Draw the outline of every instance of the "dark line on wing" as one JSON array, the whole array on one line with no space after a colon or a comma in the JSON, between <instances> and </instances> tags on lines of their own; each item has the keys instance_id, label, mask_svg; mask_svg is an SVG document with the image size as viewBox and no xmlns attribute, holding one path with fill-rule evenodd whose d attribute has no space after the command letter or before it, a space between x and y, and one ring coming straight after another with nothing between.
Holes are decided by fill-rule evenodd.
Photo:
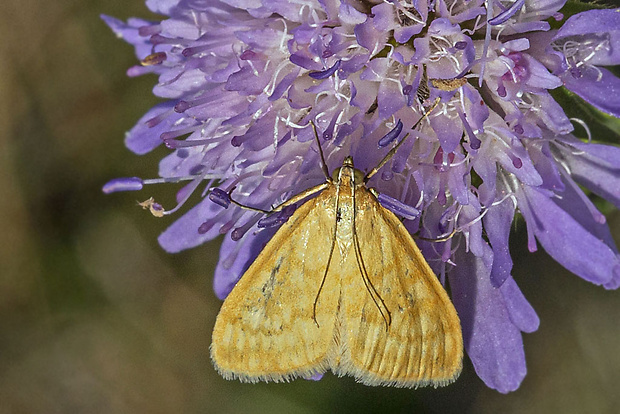
<instances>
[{"instance_id":1,"label":"dark line on wing","mask_svg":"<svg viewBox=\"0 0 620 414\"><path fill-rule=\"evenodd\" d=\"M321 327L320 326L316 318L316 309L320 294L325 284L335 247L337 231L338 222L336 219L334 222L334 226L330 251L328 258L327 263L323 277L313 305L313 315L312 317L317 327ZM338 195L339 191L339 188L337 188L336 193L336 211L339 209L338 205L339 199Z\"/></svg>"}]
</instances>

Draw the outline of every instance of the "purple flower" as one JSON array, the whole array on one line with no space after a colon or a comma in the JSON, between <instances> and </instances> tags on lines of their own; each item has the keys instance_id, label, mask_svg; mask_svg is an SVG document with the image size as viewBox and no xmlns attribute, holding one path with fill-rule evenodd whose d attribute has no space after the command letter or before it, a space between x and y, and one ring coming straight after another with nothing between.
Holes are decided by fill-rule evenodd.
<instances>
[{"instance_id":1,"label":"purple flower","mask_svg":"<svg viewBox=\"0 0 620 414\"><path fill-rule=\"evenodd\" d=\"M550 62L550 67L562 79L564 86L600 110L616 117L620 117L620 80L604 66L620 65L620 9L613 10L590 10L570 17L565 23L560 30L554 33L547 51L550 55L556 57L555 62Z\"/></svg>"},{"instance_id":2,"label":"purple flower","mask_svg":"<svg viewBox=\"0 0 620 414\"><path fill-rule=\"evenodd\" d=\"M444 283L447 277L462 323L466 350L480 378L490 387L502 392L516 390L527 372L521 334L538 329L538 317L513 280L508 234L518 212L526 222L531 252L540 245L563 266L588 281L612 289L620 286L620 258L603 216L580 188L584 187L620 207L620 149L577 138L571 121L548 91L564 86L609 115L620 117L620 81L605 66L617 64L620 58L620 10L593 10L570 17L559 30L551 30L547 18L559 18L564 1L412 1L313 0L301 3L288 0L147 0L148 8L169 17L156 23L132 18L126 23L102 16L115 33L134 45L141 64L128 70L130 77L153 72L160 77L153 93L167 100L149 111L127 135L126 145L140 155L162 144L172 151L160 162L159 180L115 179L104 191L135 190L154 182L189 182L177 192L178 205L162 214L172 214L196 191L202 200L174 223L158 239L165 251L175 252L194 247L221 234L229 234L222 247L213 285L218 296L224 298L283 221L294 212L289 209L265 221L263 214L232 206L229 193L234 188L234 200L263 211L324 180L310 120L317 126L330 172L340 166L345 156L352 155L358 168L366 172L378 164L394 141L412 135L369 184L379 191L383 205L404 217L408 230L427 238L439 238L455 232L455 236L442 243L418 242L426 258ZM440 98L439 105L415 132L410 130L428 104Z\"/></svg>"}]
</instances>

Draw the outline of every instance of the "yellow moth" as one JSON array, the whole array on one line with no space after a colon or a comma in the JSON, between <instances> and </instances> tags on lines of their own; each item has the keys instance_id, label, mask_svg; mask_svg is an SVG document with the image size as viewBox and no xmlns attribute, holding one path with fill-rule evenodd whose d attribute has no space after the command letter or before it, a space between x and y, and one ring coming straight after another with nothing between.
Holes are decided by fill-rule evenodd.
<instances>
[{"instance_id":1,"label":"yellow moth","mask_svg":"<svg viewBox=\"0 0 620 414\"><path fill-rule=\"evenodd\" d=\"M244 382L271 381L287 381L297 377L307 378L330 370L337 376L349 375L365 385L387 385L399 387L442 386L454 381L461 371L463 348L460 320L447 294L401 221L378 202L374 191L365 184L395 152L397 145L380 164L366 175L354 168L352 157L348 157L326 182L293 198L297 202L318 191L320 195L305 202L277 232L242 277L224 302L216 321L212 338L211 357L218 372L226 379L238 379Z\"/></svg>"},{"instance_id":2,"label":"yellow moth","mask_svg":"<svg viewBox=\"0 0 620 414\"><path fill-rule=\"evenodd\" d=\"M450 79L431 79L430 81L432 86L443 91L453 91L463 86L468 81L464 78L452 78Z\"/></svg>"}]
</instances>

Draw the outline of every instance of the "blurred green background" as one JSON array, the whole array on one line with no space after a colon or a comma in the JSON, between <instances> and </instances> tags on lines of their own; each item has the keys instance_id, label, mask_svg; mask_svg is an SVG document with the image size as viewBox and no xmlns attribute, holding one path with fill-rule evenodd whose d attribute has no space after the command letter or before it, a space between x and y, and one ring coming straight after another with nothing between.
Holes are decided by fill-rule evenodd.
<instances>
[{"instance_id":1,"label":"blurred green background","mask_svg":"<svg viewBox=\"0 0 620 414\"><path fill-rule=\"evenodd\" d=\"M529 373L519 390L506 396L484 387L467 359L460 379L448 388L411 390L365 387L348 378L337 379L328 374L320 383L299 380L289 384L248 385L223 380L214 372L208 354L212 326L220 304L210 288L220 240L174 256L161 251L155 238L175 218L157 219L135 205L152 195L165 205L173 205L174 188L163 186L138 193L101 194L101 186L112 177L134 175L153 178L165 148L139 158L124 148L123 135L156 100L150 93L155 77L127 78L124 71L135 63L132 48L116 38L97 16L102 12L124 19L131 16L151 17L142 1L60 0L50 2L3 0L0 10L0 413L320 413L342 412L611 413L620 406L618 387L620 380L620 293L596 287L566 272L543 253L527 253L523 228L517 229L513 242L516 280L541 317L540 330L524 337ZM616 211L608 217L615 234L620 234L620 216Z\"/></svg>"}]
</instances>

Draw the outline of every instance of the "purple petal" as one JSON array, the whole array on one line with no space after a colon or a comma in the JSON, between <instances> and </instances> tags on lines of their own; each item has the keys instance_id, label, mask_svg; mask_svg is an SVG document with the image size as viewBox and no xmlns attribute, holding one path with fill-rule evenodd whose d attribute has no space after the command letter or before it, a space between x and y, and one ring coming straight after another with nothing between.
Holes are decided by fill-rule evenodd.
<instances>
[{"instance_id":1,"label":"purple petal","mask_svg":"<svg viewBox=\"0 0 620 414\"><path fill-rule=\"evenodd\" d=\"M167 228L158 238L159 243L163 249L170 253L176 253L199 245L220 235L220 225L228 221L224 218L225 214L230 214L230 210L224 210L219 206L206 198L198 204ZM205 223L208 219L213 219L218 216L217 224L209 228L208 231L200 233L199 230L200 223Z\"/></svg>"},{"instance_id":2,"label":"purple petal","mask_svg":"<svg viewBox=\"0 0 620 414\"><path fill-rule=\"evenodd\" d=\"M557 204L549 195L529 186L523 186L522 190L517 193L519 207L528 224L548 254L570 271L590 282L599 285L609 282L617 268L620 268L620 258L608 245L581 225L566 211Z\"/></svg>"},{"instance_id":3,"label":"purple petal","mask_svg":"<svg viewBox=\"0 0 620 414\"><path fill-rule=\"evenodd\" d=\"M515 211L515 205L511 199L507 199L500 203L490 207L483 219L484 227L490 244L493 250L493 262L491 274L491 282L494 287L501 287L510 276L513 264L509 248L509 237Z\"/></svg>"},{"instance_id":4,"label":"purple petal","mask_svg":"<svg viewBox=\"0 0 620 414\"><path fill-rule=\"evenodd\" d=\"M538 111L540 118L546 125L550 129L554 132L562 135L567 134L573 131L573 126L563 109L549 93L544 93L537 96L539 107L546 109L543 111Z\"/></svg>"},{"instance_id":5,"label":"purple petal","mask_svg":"<svg viewBox=\"0 0 620 414\"><path fill-rule=\"evenodd\" d=\"M408 42L413 36L421 32L424 27L424 24L414 24L411 26L396 26L394 29L394 39L399 43L404 44Z\"/></svg>"},{"instance_id":6,"label":"purple petal","mask_svg":"<svg viewBox=\"0 0 620 414\"><path fill-rule=\"evenodd\" d=\"M180 0L146 0L146 5L152 12L161 14L166 15L171 15L172 11L178 4Z\"/></svg>"},{"instance_id":7,"label":"purple petal","mask_svg":"<svg viewBox=\"0 0 620 414\"><path fill-rule=\"evenodd\" d=\"M159 136L165 132L170 131L177 122L186 116L174 111L175 101L168 101L157 105L150 109L136 124L127 134L125 139L125 143L128 148L135 153L141 155L146 154L163 143Z\"/></svg>"},{"instance_id":8,"label":"purple petal","mask_svg":"<svg viewBox=\"0 0 620 414\"><path fill-rule=\"evenodd\" d=\"M536 169L539 173L543 180L541 187L545 189L556 191L563 191L565 187L559 172L557 161L550 151L548 142L540 144L540 149L533 147L530 153L532 162Z\"/></svg>"},{"instance_id":9,"label":"purple petal","mask_svg":"<svg viewBox=\"0 0 620 414\"><path fill-rule=\"evenodd\" d=\"M495 196L497 181L497 165L495 160L484 156L479 156L474 159L473 166L474 171L478 174L483 181L479 188L479 199L482 204L486 206L490 205L491 203L495 201ZM483 143L483 149L490 145Z\"/></svg>"},{"instance_id":10,"label":"purple petal","mask_svg":"<svg viewBox=\"0 0 620 414\"><path fill-rule=\"evenodd\" d=\"M273 136L276 123L275 114L271 113L260 118L252 125L251 125L243 135L236 136L231 140L231 144L236 147L242 145L246 148L252 151L259 151L274 143ZM279 136L285 136L284 132Z\"/></svg>"},{"instance_id":11,"label":"purple petal","mask_svg":"<svg viewBox=\"0 0 620 414\"><path fill-rule=\"evenodd\" d=\"M527 373L521 331L513 324L508 311L501 290L492 286L490 280L492 253L489 247L481 259L468 252L467 254L462 246L456 253L455 261L457 265L449 275L454 303L461 320L465 348L478 376L490 387L504 393L516 390Z\"/></svg>"},{"instance_id":12,"label":"purple petal","mask_svg":"<svg viewBox=\"0 0 620 414\"><path fill-rule=\"evenodd\" d=\"M562 140L569 144L577 150L573 150L564 146L558 147L562 150L564 162L568 165L572 177L579 183L612 203L616 206L620 208L620 148L614 146L597 144L584 143L574 138L564 137Z\"/></svg>"},{"instance_id":13,"label":"purple petal","mask_svg":"<svg viewBox=\"0 0 620 414\"><path fill-rule=\"evenodd\" d=\"M593 9L571 16L558 31L551 41L553 41L573 36L581 37L582 40L584 36L594 38L598 35L604 34L610 42L609 47L596 50L595 55L589 61L590 64L597 65L613 65L620 64L620 9Z\"/></svg>"},{"instance_id":14,"label":"purple petal","mask_svg":"<svg viewBox=\"0 0 620 414\"><path fill-rule=\"evenodd\" d=\"M599 240L607 245L613 252L618 253L617 249L604 215L600 212L589 198L571 178L568 174L565 174L566 185L564 191L561 192L559 197L555 199L556 204L570 215L575 221Z\"/></svg>"},{"instance_id":15,"label":"purple petal","mask_svg":"<svg viewBox=\"0 0 620 414\"><path fill-rule=\"evenodd\" d=\"M537 60L527 54L522 54L522 63L527 67L527 75L526 84L531 87L543 89L554 89L563 85L563 83L561 79L556 76L551 74L545 66Z\"/></svg>"},{"instance_id":16,"label":"purple petal","mask_svg":"<svg viewBox=\"0 0 620 414\"><path fill-rule=\"evenodd\" d=\"M286 75L277 85L274 89L272 94L269 97L269 101L275 101L279 99L286 91L290 87L297 77L299 73L299 68L296 68L291 72Z\"/></svg>"},{"instance_id":17,"label":"purple petal","mask_svg":"<svg viewBox=\"0 0 620 414\"><path fill-rule=\"evenodd\" d=\"M456 149L460 142L463 132L463 128L461 120L457 117L453 118L442 115L431 117L431 125L437 136L442 148L445 153L451 153Z\"/></svg>"},{"instance_id":18,"label":"purple petal","mask_svg":"<svg viewBox=\"0 0 620 414\"><path fill-rule=\"evenodd\" d=\"M340 4L338 16L341 21L346 24L352 24L350 25L360 24L364 23L368 17L365 13L360 12L351 5L345 2L343 2Z\"/></svg>"},{"instance_id":19,"label":"purple petal","mask_svg":"<svg viewBox=\"0 0 620 414\"><path fill-rule=\"evenodd\" d=\"M405 105L406 101L402 93L402 88L395 82L383 82L379 84L377 99L379 110L379 117L382 119L386 119Z\"/></svg>"},{"instance_id":20,"label":"purple petal","mask_svg":"<svg viewBox=\"0 0 620 414\"><path fill-rule=\"evenodd\" d=\"M245 66L238 71L230 75L227 81L225 88L228 91L238 91L244 95L259 95L270 80L269 72L264 72L257 76L251 66ZM204 77L199 70L193 83L195 84L201 81Z\"/></svg>"},{"instance_id":21,"label":"purple petal","mask_svg":"<svg viewBox=\"0 0 620 414\"><path fill-rule=\"evenodd\" d=\"M574 77L570 71L565 72L561 77L567 89L577 94L586 101L600 110L615 117L620 117L620 79L604 68L589 68L581 72L580 77Z\"/></svg>"},{"instance_id":22,"label":"purple petal","mask_svg":"<svg viewBox=\"0 0 620 414\"><path fill-rule=\"evenodd\" d=\"M248 231L244 237L239 241L235 241L228 237L224 237L220 250L219 260L215 270L214 279L214 290L218 298L223 300L232 290L235 285L271 238L277 229L264 230L255 234L252 230Z\"/></svg>"},{"instance_id":23,"label":"purple petal","mask_svg":"<svg viewBox=\"0 0 620 414\"><path fill-rule=\"evenodd\" d=\"M497 25L501 24L505 22L522 8L525 3L525 0L516 0L510 7L493 18L487 22L491 25Z\"/></svg>"},{"instance_id":24,"label":"purple petal","mask_svg":"<svg viewBox=\"0 0 620 414\"><path fill-rule=\"evenodd\" d=\"M358 44L364 47L372 53L376 53L382 46L386 41L388 34L387 32L378 31L370 21L369 19L366 23L360 24L355 26L354 33L356 37Z\"/></svg>"},{"instance_id":25,"label":"purple petal","mask_svg":"<svg viewBox=\"0 0 620 414\"><path fill-rule=\"evenodd\" d=\"M383 2L372 7L373 20L373 24L377 30L382 31L388 31L393 29L396 16L395 15L395 7L387 2Z\"/></svg>"},{"instance_id":26,"label":"purple petal","mask_svg":"<svg viewBox=\"0 0 620 414\"><path fill-rule=\"evenodd\" d=\"M146 20L135 18L129 19L127 23L113 17L105 15L100 15L101 19L109 26L116 35L135 47L136 56L141 60L151 54L153 46L150 41L150 36L144 36L140 35L140 27L149 26L153 26L154 23Z\"/></svg>"},{"instance_id":27,"label":"purple petal","mask_svg":"<svg viewBox=\"0 0 620 414\"><path fill-rule=\"evenodd\" d=\"M515 326L523 332L530 333L536 331L538 328L540 323L540 319L531 305L526 299L512 277L509 277L505 282L500 289L501 292L505 301L506 307L509 313L511 320Z\"/></svg>"}]
</instances>

